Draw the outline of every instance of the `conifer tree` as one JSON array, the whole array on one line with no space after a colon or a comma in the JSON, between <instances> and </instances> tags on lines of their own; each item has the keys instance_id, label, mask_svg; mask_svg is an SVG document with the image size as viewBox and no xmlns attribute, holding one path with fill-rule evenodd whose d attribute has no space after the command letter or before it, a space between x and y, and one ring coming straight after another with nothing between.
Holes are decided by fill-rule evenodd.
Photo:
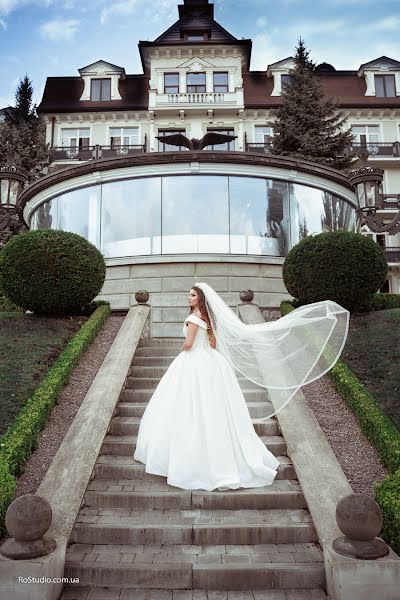
<instances>
[{"instance_id":1,"label":"conifer tree","mask_svg":"<svg viewBox=\"0 0 400 600\"><path fill-rule=\"evenodd\" d=\"M40 172L50 159L50 153L46 138L45 126L36 113L36 106L32 104L33 86L27 75L20 82L17 88L15 96L15 106L7 110L4 123L0 123L0 165L5 164L10 153L15 155L15 165L26 170L28 174L28 180L32 181L40 177Z\"/></svg>"},{"instance_id":2,"label":"conifer tree","mask_svg":"<svg viewBox=\"0 0 400 600\"><path fill-rule=\"evenodd\" d=\"M291 73L291 82L283 86L282 93L282 105L276 110L276 120L273 125L274 131L271 148L271 152L275 154L295 157L327 165L340 170L347 170L351 165L353 160L347 151L353 139L352 133L343 128L347 118L342 118L338 111L338 106L335 100L325 97L321 82L314 73L316 64L309 58L309 53L301 37L296 48L295 66Z\"/></svg>"}]
</instances>

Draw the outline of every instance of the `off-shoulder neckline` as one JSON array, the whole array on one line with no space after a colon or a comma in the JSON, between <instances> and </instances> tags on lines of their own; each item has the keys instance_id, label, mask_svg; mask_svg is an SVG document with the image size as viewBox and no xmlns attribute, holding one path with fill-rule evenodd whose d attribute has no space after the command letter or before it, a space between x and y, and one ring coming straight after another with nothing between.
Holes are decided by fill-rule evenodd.
<instances>
[{"instance_id":1,"label":"off-shoulder neckline","mask_svg":"<svg viewBox=\"0 0 400 600\"><path fill-rule=\"evenodd\" d=\"M206 325L207 325L207 322L201 318L191 312L188 316L185 320L185 321L190 317L194 317Z\"/></svg>"}]
</instances>

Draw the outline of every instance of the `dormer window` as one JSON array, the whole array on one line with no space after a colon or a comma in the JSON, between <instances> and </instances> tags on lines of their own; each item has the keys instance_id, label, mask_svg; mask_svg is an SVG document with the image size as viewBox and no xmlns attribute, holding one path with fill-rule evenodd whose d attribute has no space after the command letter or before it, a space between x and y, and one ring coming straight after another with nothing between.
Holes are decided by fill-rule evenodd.
<instances>
[{"instance_id":1,"label":"dormer window","mask_svg":"<svg viewBox=\"0 0 400 600\"><path fill-rule=\"evenodd\" d=\"M194 31L182 31L181 34L181 38L182 38L186 41L202 41L210 39L210 32L208 31L202 31L196 30Z\"/></svg>"},{"instance_id":2,"label":"dormer window","mask_svg":"<svg viewBox=\"0 0 400 600\"><path fill-rule=\"evenodd\" d=\"M291 84L293 80L292 75L288 74L282 74L281 77L281 89L283 90L286 86Z\"/></svg>"},{"instance_id":3,"label":"dormer window","mask_svg":"<svg viewBox=\"0 0 400 600\"><path fill-rule=\"evenodd\" d=\"M396 97L396 93L395 76L393 75L388 75L374 75L375 85L375 93L376 97Z\"/></svg>"},{"instance_id":4,"label":"dormer window","mask_svg":"<svg viewBox=\"0 0 400 600\"><path fill-rule=\"evenodd\" d=\"M90 99L93 101L111 101L111 78L105 78L97 79L91 78L91 88Z\"/></svg>"}]
</instances>

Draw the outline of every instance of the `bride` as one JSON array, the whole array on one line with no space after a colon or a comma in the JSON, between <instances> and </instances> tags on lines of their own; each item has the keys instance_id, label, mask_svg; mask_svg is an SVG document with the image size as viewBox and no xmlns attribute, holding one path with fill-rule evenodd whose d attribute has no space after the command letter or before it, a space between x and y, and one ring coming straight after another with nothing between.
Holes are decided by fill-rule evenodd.
<instances>
[{"instance_id":1,"label":"bride","mask_svg":"<svg viewBox=\"0 0 400 600\"><path fill-rule=\"evenodd\" d=\"M302 306L274 322L245 325L209 284L197 282L189 291L190 313L183 325L184 342L180 353L172 362L158 384L142 416L137 437L134 459L145 464L145 472L165 476L169 485L188 490L197 489L211 490L261 487L272 484L277 474L279 462L256 434L235 370L241 375L267 391L274 410L260 421L269 419L285 406L301 387L320 377L334 365L342 352L348 331L349 312L334 302L328 300Z\"/></svg>"}]
</instances>

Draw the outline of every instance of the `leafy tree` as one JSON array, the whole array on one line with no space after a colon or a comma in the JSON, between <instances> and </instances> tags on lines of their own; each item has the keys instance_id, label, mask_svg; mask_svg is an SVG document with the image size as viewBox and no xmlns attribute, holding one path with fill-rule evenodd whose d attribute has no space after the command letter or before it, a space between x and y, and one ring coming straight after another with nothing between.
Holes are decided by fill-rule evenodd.
<instances>
[{"instance_id":1,"label":"leafy tree","mask_svg":"<svg viewBox=\"0 0 400 600\"><path fill-rule=\"evenodd\" d=\"M353 139L352 132L341 129L347 120L339 115L336 101L325 97L321 82L314 73L316 64L309 58L309 53L301 38L296 49L295 66L291 73L291 82L283 86L282 93L282 105L277 109L271 151L274 154L290 156L312 161L341 170L349 169L353 159L346 152Z\"/></svg>"},{"instance_id":2,"label":"leafy tree","mask_svg":"<svg viewBox=\"0 0 400 600\"><path fill-rule=\"evenodd\" d=\"M15 106L7 110L4 123L0 124L0 165L6 163L9 156L13 155L13 161L16 166L26 170L28 174L28 181L32 181L38 178L42 170L50 160L49 146L46 142L46 134L45 125L37 115L36 108L32 101L33 89L32 84L27 75L20 82L17 88L15 96Z\"/></svg>"}]
</instances>

